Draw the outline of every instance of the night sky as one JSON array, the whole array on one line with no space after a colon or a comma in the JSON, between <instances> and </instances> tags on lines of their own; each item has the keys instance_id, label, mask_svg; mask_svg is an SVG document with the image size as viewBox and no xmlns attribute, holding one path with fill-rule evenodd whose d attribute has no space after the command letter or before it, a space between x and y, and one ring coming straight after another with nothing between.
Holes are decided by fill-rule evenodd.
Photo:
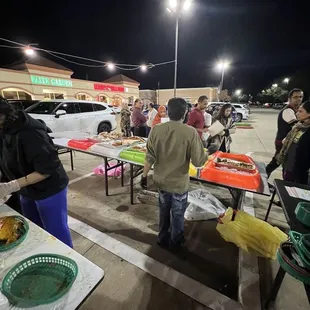
<instances>
[{"instance_id":1,"label":"night sky","mask_svg":"<svg viewBox=\"0 0 310 310\"><path fill-rule=\"evenodd\" d=\"M310 5L298 0L195 0L192 11L180 21L179 63L178 87L191 87L218 86L220 75L214 69L214 65L217 60L223 58L229 59L232 65L225 77L224 87L229 89L242 88L245 92L255 94L279 78L286 76L293 76L297 71L310 69L310 41L306 31L310 29L309 14ZM104 1L100 0L80 1L67 0L63 1L30 1L10 1L5 3L5 10L1 14L10 16L11 21L3 17L0 23L1 37L25 43L38 43L41 48L107 61L113 61L119 63L155 63L174 59L174 47L175 21L166 10L166 0L140 0ZM72 69L76 78L95 80L101 81L118 73L123 73L139 81L141 89L150 88L155 89L160 81L160 88L172 88L174 68L173 64L155 68L146 73L117 71L111 73L105 68L86 68L61 61L47 56L47 57ZM0 65L3 66L22 58L23 54L19 51L0 48Z\"/></svg>"}]
</instances>

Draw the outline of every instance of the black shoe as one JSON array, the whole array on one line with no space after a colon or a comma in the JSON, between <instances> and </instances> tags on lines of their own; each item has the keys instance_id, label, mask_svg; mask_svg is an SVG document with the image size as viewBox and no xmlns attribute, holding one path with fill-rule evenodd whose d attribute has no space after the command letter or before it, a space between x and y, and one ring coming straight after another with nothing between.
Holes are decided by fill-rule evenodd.
<instances>
[{"instance_id":1,"label":"black shoe","mask_svg":"<svg viewBox=\"0 0 310 310\"><path fill-rule=\"evenodd\" d=\"M170 248L170 244L166 242L161 242L157 241L157 245L161 247L161 248L168 249Z\"/></svg>"}]
</instances>

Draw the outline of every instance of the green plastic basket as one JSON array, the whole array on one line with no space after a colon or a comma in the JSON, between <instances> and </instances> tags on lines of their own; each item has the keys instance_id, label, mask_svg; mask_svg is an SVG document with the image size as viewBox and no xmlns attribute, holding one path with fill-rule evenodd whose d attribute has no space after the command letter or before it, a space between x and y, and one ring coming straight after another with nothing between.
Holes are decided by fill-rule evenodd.
<instances>
[{"instance_id":1,"label":"green plastic basket","mask_svg":"<svg viewBox=\"0 0 310 310\"><path fill-rule=\"evenodd\" d=\"M299 233L294 231L290 231L289 234L289 236L294 245L296 250L297 250L298 254L302 260L306 267L310 269L310 255L309 251L305 245L303 241L305 240L304 237L306 235L303 235Z\"/></svg>"},{"instance_id":2,"label":"green plastic basket","mask_svg":"<svg viewBox=\"0 0 310 310\"><path fill-rule=\"evenodd\" d=\"M277 259L281 267L289 274L296 279L303 282L304 283L309 285L310 283L310 271L307 269L300 267L290 253L291 249L291 248L295 248L293 243L287 242L285 242L280 245L279 251L278 249L277 254Z\"/></svg>"},{"instance_id":3,"label":"green plastic basket","mask_svg":"<svg viewBox=\"0 0 310 310\"><path fill-rule=\"evenodd\" d=\"M76 279L78 272L78 267L75 261L64 256L52 254L38 254L25 259L12 268L6 275L2 283L2 292L7 298L12 305L24 308L47 304L54 302L66 294Z\"/></svg>"},{"instance_id":4,"label":"green plastic basket","mask_svg":"<svg viewBox=\"0 0 310 310\"><path fill-rule=\"evenodd\" d=\"M9 244L6 244L0 241L0 252L8 251L9 250L15 247L24 241L27 235L29 230L29 226L27 220L24 218L20 216L10 216L16 219L22 223L22 228L21 226L20 233L21 235L16 241Z\"/></svg>"}]
</instances>

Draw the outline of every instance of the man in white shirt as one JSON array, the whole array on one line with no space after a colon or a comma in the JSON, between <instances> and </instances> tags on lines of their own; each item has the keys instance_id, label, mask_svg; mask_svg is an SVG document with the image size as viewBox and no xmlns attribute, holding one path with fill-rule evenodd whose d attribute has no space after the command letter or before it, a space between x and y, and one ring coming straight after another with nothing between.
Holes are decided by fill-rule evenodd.
<instances>
[{"instance_id":1,"label":"man in white shirt","mask_svg":"<svg viewBox=\"0 0 310 310\"><path fill-rule=\"evenodd\" d=\"M276 152L270 163L266 167L266 171L269 178L271 173L279 167L278 162L277 164L276 156L280 151L282 147L283 143L282 142L284 138L285 138L297 121L296 116L296 112L302 102L303 98L303 90L295 88L290 91L288 95L289 99L288 101L288 105L279 113L278 118L278 128L275 143Z\"/></svg>"},{"instance_id":2,"label":"man in white shirt","mask_svg":"<svg viewBox=\"0 0 310 310\"><path fill-rule=\"evenodd\" d=\"M149 103L148 108L149 108L147 124L147 137L148 137L150 130L151 130L153 121L158 112L157 111L154 107L154 104L153 103Z\"/></svg>"}]
</instances>

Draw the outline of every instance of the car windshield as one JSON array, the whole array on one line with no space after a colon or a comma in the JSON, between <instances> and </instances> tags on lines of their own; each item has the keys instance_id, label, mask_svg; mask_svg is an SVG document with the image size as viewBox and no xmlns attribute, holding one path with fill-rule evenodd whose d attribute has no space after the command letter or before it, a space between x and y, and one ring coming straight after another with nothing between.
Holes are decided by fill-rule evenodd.
<instances>
[{"instance_id":1,"label":"car windshield","mask_svg":"<svg viewBox=\"0 0 310 310\"><path fill-rule=\"evenodd\" d=\"M26 109L26 112L34 114L51 114L60 103L61 102L44 101L42 101Z\"/></svg>"}]
</instances>

